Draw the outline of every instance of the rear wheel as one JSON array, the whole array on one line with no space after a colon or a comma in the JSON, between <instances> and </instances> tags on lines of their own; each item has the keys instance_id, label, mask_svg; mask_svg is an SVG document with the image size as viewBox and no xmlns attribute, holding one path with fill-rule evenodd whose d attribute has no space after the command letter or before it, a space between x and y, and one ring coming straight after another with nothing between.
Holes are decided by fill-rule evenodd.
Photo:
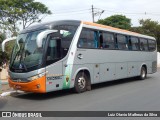
<instances>
[{"instance_id":1,"label":"rear wheel","mask_svg":"<svg viewBox=\"0 0 160 120\"><path fill-rule=\"evenodd\" d=\"M141 69L141 73L139 77L139 79L143 80L146 79L147 75L147 71L145 67L143 66Z\"/></svg>"},{"instance_id":2,"label":"rear wheel","mask_svg":"<svg viewBox=\"0 0 160 120\"><path fill-rule=\"evenodd\" d=\"M83 72L81 72L77 74L75 81L75 87L74 85L75 92L79 93L84 92L87 90L87 77L85 73Z\"/></svg>"}]
</instances>

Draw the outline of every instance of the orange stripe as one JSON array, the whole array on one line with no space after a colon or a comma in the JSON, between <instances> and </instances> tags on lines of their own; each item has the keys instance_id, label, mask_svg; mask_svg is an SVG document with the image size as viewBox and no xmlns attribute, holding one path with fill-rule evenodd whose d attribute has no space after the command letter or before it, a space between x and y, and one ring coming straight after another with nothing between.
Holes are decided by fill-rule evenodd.
<instances>
[{"instance_id":1,"label":"orange stripe","mask_svg":"<svg viewBox=\"0 0 160 120\"><path fill-rule=\"evenodd\" d=\"M113 30L121 32L128 33L136 35L141 35L138 33L129 31L122 29L116 28L109 26L98 24L97 23L85 22L83 20L83 24L88 25L89 25L102 28L106 28L110 30Z\"/></svg>"},{"instance_id":2,"label":"orange stripe","mask_svg":"<svg viewBox=\"0 0 160 120\"><path fill-rule=\"evenodd\" d=\"M46 91L46 76L44 76L42 77L27 83L13 82L10 78L8 79L10 87L13 87L11 88L16 89L28 92L43 93L47 92ZM40 88L37 88L37 85L40 85Z\"/></svg>"}]
</instances>

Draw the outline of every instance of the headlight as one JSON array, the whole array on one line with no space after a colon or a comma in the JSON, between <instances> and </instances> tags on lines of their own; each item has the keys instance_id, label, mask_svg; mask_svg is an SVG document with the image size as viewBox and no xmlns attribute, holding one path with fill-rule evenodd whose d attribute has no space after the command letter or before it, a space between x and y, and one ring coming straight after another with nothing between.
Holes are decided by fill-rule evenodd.
<instances>
[{"instance_id":1,"label":"headlight","mask_svg":"<svg viewBox=\"0 0 160 120\"><path fill-rule=\"evenodd\" d=\"M42 77L47 73L42 73L37 75L36 75L29 78L28 77L28 81L32 81Z\"/></svg>"},{"instance_id":2,"label":"headlight","mask_svg":"<svg viewBox=\"0 0 160 120\"><path fill-rule=\"evenodd\" d=\"M37 76L33 76L27 79L30 81L32 81L39 78L39 75L35 75Z\"/></svg>"}]
</instances>

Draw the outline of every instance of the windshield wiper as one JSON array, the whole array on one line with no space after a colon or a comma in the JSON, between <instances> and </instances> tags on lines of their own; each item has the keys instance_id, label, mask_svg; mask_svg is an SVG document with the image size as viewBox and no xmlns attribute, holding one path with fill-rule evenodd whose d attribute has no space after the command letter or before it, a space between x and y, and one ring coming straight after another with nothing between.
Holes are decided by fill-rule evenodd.
<instances>
[{"instance_id":1,"label":"windshield wiper","mask_svg":"<svg viewBox=\"0 0 160 120\"><path fill-rule=\"evenodd\" d=\"M13 60L10 66L13 67L13 65L17 56L19 53L19 51L18 51L13 59Z\"/></svg>"},{"instance_id":2,"label":"windshield wiper","mask_svg":"<svg viewBox=\"0 0 160 120\"><path fill-rule=\"evenodd\" d=\"M20 61L20 65L21 63L24 68L26 72L27 70L27 68L24 62Z\"/></svg>"},{"instance_id":3,"label":"windshield wiper","mask_svg":"<svg viewBox=\"0 0 160 120\"><path fill-rule=\"evenodd\" d=\"M19 46L20 48L18 52L16 54L14 58L12 64L11 62L11 66L12 68L15 62L15 60L18 54L19 54L20 58L19 62L19 66L22 62L22 65L27 72L27 67L26 66L22 61L22 56L24 48L25 47Z\"/></svg>"}]
</instances>

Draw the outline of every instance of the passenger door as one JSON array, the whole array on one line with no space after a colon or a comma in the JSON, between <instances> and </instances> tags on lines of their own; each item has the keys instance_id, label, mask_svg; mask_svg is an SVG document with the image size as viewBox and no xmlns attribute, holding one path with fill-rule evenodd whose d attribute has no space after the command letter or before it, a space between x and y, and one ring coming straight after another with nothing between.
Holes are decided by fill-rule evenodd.
<instances>
[{"instance_id":1,"label":"passenger door","mask_svg":"<svg viewBox=\"0 0 160 120\"><path fill-rule=\"evenodd\" d=\"M48 44L47 42L48 46L46 52L46 74L47 72L46 79L46 90L47 92L57 90L62 88L62 81L63 77L62 72L63 71L62 66L62 61L59 61L62 59L61 52L61 39L58 39L51 36L49 36L48 39Z\"/></svg>"}]
</instances>

